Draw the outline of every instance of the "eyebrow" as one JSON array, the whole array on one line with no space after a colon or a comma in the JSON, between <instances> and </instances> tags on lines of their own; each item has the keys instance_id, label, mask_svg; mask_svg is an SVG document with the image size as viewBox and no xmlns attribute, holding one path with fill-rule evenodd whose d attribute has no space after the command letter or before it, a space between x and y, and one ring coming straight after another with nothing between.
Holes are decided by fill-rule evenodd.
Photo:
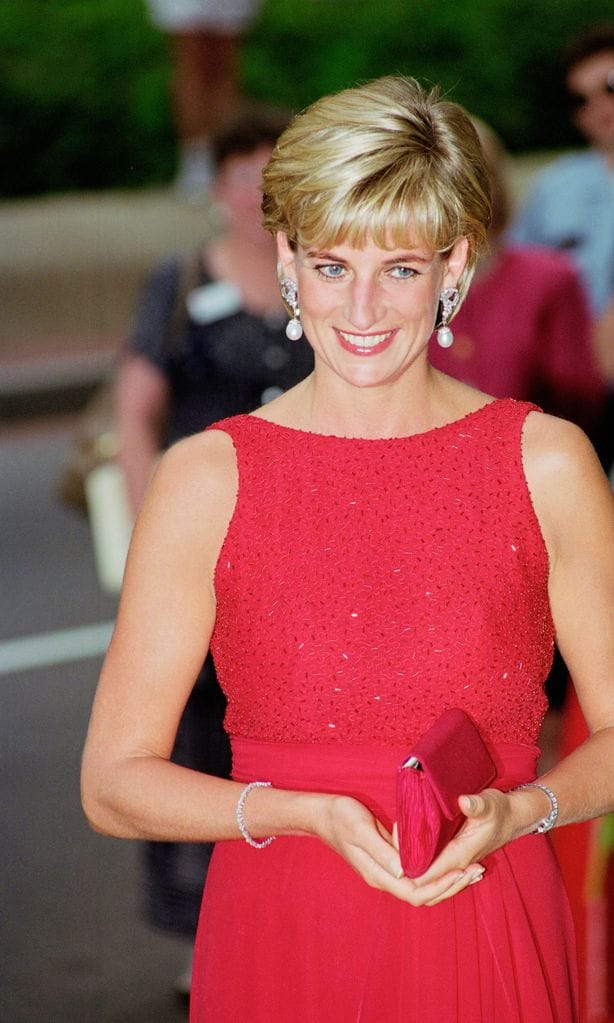
<instances>
[{"instance_id":1,"label":"eyebrow","mask_svg":"<svg viewBox=\"0 0 614 1023\"><path fill-rule=\"evenodd\" d=\"M389 259L384 262L384 266L394 265L401 262L417 262L425 265L432 262L433 256L431 255L425 257L411 251L406 251ZM307 249L306 254L307 258L326 259L338 263L344 263L347 261L332 252L321 250Z\"/></svg>"}]
</instances>

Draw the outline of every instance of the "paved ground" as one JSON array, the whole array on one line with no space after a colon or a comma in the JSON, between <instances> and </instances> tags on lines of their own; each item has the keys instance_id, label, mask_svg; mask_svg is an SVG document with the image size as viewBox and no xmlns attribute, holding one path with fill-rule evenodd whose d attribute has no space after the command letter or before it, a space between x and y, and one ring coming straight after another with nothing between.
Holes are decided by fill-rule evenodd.
<instances>
[{"instance_id":1,"label":"paved ground","mask_svg":"<svg viewBox=\"0 0 614 1023\"><path fill-rule=\"evenodd\" d=\"M137 845L95 835L85 822L79 803L79 765L93 694L117 600L101 592L97 583L87 520L58 503L55 483L71 439L72 421L47 417L43 420L0 425L1 530L0 535L0 817L3 823L0 856L0 1021L13 1023L185 1023L185 1013L175 999L172 986L187 956L184 943L146 927L139 905L141 879Z\"/></svg>"}]
</instances>

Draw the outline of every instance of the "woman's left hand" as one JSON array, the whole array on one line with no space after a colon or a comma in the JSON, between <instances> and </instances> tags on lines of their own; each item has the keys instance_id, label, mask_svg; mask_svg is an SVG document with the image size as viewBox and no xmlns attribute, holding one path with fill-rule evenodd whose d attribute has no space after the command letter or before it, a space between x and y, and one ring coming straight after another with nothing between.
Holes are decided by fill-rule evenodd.
<instances>
[{"instance_id":1,"label":"woman's left hand","mask_svg":"<svg viewBox=\"0 0 614 1023\"><path fill-rule=\"evenodd\" d=\"M523 832L516 825L510 795L495 789L486 789L482 793L460 796L459 806L466 818L461 828L423 875L415 879L415 884L419 887L430 883L452 870L457 869L465 870L470 864L483 863L484 858ZM437 898L426 905L434 905L443 900ZM476 882L480 880L483 874L475 877Z\"/></svg>"}]
</instances>

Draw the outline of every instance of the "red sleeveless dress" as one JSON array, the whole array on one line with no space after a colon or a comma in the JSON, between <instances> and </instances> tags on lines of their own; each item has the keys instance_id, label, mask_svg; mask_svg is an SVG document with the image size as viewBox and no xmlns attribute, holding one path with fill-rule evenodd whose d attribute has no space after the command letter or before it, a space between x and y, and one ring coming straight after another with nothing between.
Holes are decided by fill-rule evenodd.
<instances>
[{"instance_id":1,"label":"red sleeveless dress","mask_svg":"<svg viewBox=\"0 0 614 1023\"><path fill-rule=\"evenodd\" d=\"M389 828L394 820L396 768L412 744L447 707L464 707L478 723L498 765L497 786L504 789L535 777L536 739L546 707L543 685L552 658L553 630L547 592L547 555L522 468L520 435L531 405L506 399L493 402L449 425L405 438L359 440L302 432L245 414L213 425L233 438L240 482L235 510L216 566L217 619L211 646L228 703L226 722L233 748L233 777L241 781L264 780L289 789L350 793L366 803ZM370 887L337 855L316 838L282 837L260 851L239 840L217 843L208 873L196 947L191 1003L191 1023L552 1023L577 1022L575 949L570 913L548 836L526 836L487 858L485 879L437 907L414 908Z\"/></svg>"}]
</instances>

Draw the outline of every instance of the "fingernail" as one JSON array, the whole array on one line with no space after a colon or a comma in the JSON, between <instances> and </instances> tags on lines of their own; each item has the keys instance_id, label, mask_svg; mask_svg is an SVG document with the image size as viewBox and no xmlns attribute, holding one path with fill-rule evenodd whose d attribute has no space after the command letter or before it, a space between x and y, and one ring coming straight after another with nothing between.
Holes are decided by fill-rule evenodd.
<instances>
[{"instance_id":1,"label":"fingernail","mask_svg":"<svg viewBox=\"0 0 614 1023\"><path fill-rule=\"evenodd\" d=\"M470 878L469 884L474 884L480 881L483 877L485 872L485 868L474 871Z\"/></svg>"},{"instance_id":2,"label":"fingernail","mask_svg":"<svg viewBox=\"0 0 614 1023\"><path fill-rule=\"evenodd\" d=\"M389 867L389 871L396 879L400 879L404 876L404 872L402 867L400 863L392 861Z\"/></svg>"}]
</instances>

